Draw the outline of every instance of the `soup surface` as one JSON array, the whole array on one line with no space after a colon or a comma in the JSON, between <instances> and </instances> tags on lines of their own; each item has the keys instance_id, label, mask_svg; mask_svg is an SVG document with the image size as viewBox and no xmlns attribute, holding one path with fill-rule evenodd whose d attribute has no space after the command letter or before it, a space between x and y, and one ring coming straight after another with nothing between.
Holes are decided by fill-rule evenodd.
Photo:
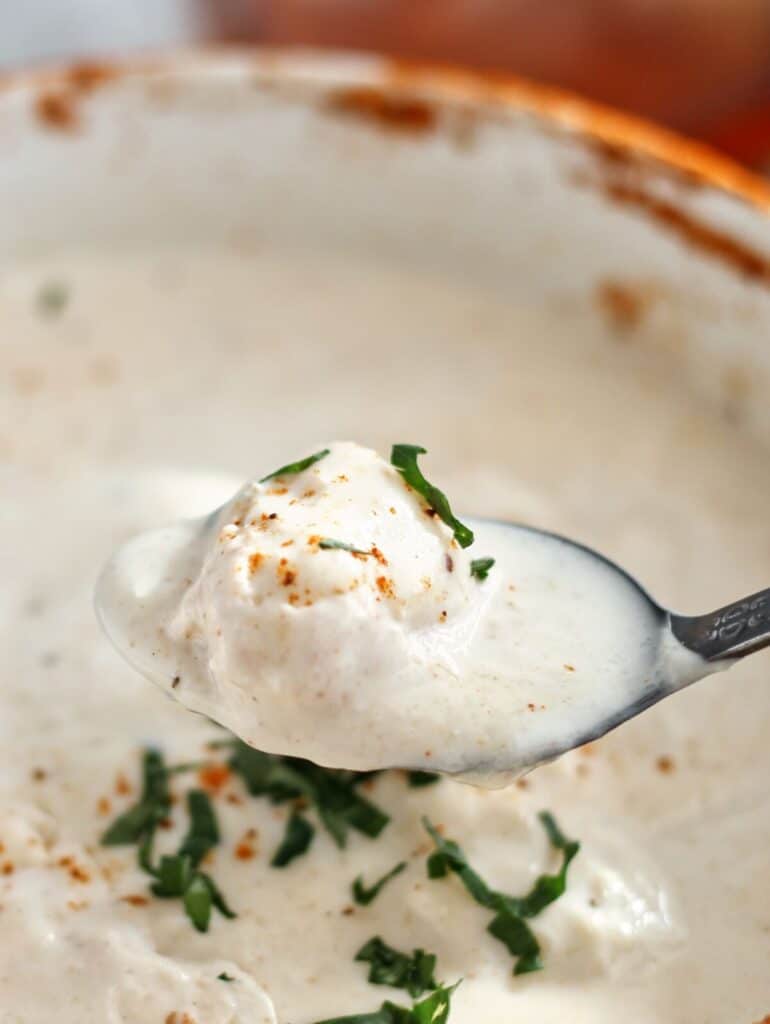
<instances>
[{"instance_id":1,"label":"soup surface","mask_svg":"<svg viewBox=\"0 0 770 1024\"><path fill-rule=\"evenodd\" d=\"M461 281L296 252L225 250L60 254L55 262L24 265L0 277L0 442L3 669L0 726L6 763L0 782L0 1022L18 1024L95 1020L136 1024L302 1024L377 1009L384 999L411 1006L407 991L372 985L356 953L375 935L400 951L436 954L436 980L462 983L452 997L451 1024L558 1022L648 1024L753 1024L770 1011L770 932L767 662L763 655L683 692L607 737L532 773L513 787L490 792L447 781L421 786L397 771L346 784L373 812L361 828L347 820L345 846L310 798L271 801L275 789L260 792L225 732L168 699L123 662L100 633L91 607L95 578L114 547L141 529L213 509L258 470L288 462L327 437L353 437L381 451L402 440L429 448L431 471L461 513L516 519L578 537L626 565L665 605L701 612L767 584L769 471L766 448L689 392L660 352L612 337L586 309L564 308L547 314ZM220 837L197 866L220 890L234 919L213 908L206 932L197 930L183 898L159 898L137 860L137 842L106 846L99 842L113 822L140 799L142 756L152 746L166 759L172 801L155 835L152 864L178 851L188 829L187 791L207 792ZM513 976L516 957L487 929L492 913L472 899L456 874L430 879L425 864L435 846L422 817L460 845L475 870L494 890L520 895L562 862L537 820L545 809L582 848L569 866L566 893L527 922L539 945L544 970ZM282 867L271 865L292 814L315 830L304 851ZM354 901L350 885L360 874L367 887L400 862L407 864L367 906Z\"/></svg>"}]
</instances>

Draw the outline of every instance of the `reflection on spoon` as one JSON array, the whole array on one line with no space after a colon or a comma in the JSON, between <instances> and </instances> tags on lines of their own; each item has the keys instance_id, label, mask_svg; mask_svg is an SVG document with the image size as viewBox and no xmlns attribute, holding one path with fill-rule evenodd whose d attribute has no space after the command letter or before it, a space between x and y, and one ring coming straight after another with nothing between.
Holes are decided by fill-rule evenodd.
<instances>
[{"instance_id":1,"label":"reflection on spoon","mask_svg":"<svg viewBox=\"0 0 770 1024\"><path fill-rule=\"evenodd\" d=\"M136 668L192 710L216 720L260 750L309 758L325 765L360 770L398 766L443 771L489 783L500 782L605 733L671 693L770 642L762 594L702 618L690 619L665 612L626 572L581 545L531 528L496 522L456 520L445 497L421 476L412 446L396 446L393 465L359 445L340 442L245 487L212 515L139 535L116 553L98 581L97 604L102 623L118 649Z\"/></svg>"}]
</instances>

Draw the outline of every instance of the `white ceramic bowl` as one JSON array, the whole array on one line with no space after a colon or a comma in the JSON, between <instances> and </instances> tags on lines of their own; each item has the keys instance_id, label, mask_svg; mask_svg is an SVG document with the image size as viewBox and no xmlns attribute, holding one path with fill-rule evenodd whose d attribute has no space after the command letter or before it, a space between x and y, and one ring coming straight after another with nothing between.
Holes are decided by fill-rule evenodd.
<instances>
[{"instance_id":1,"label":"white ceramic bowl","mask_svg":"<svg viewBox=\"0 0 770 1024\"><path fill-rule=\"evenodd\" d=\"M705 417L750 436L769 437L770 193L765 184L698 147L617 114L523 83L352 57L258 51L174 56L142 67L84 66L9 79L0 89L0 283L20 290L8 300L32 340L26 348L15 342L12 324L0 326L0 488L26 488L9 535L35 558L1 593L7 647L18 653L13 704L0 726L24 734L26 710L42 707L63 751L73 744L67 784L85 808L97 806L106 727L124 765L135 764L137 747L158 724L147 720L142 686L99 638L89 609L91 578L117 538L104 521L120 505L123 535L142 525L120 483L123 465L223 468L241 475L270 465L248 465L249 437L260 434L260 457L277 465L300 455L313 440L354 433L369 415L375 441L419 441L468 463L500 440L486 408L520 402L510 474L538 466L538 428L548 421L551 448L587 471L588 483L576 504L585 540L604 547L601 531L592 532L594 449L608 462L596 473L610 502L613 472L625 462L623 397L608 396L609 443L573 438L576 403L569 386L552 389L538 375L538 349L567 353L574 322L601 339L574 374L645 373L648 392L660 383L643 358L649 350L683 393L699 396ZM76 294L56 336L34 314L31 278L14 285L13 268L28 262L64 279L82 249L110 260L138 250L171 290L175 270L162 257L168 247L206 248L216 243L244 255L260 253L263 291L271 252L298 253L296 277L279 282L287 311L303 304L308 265L398 267L401 291L373 290L398 330L398 304L404 304L403 330L427 331L420 283L459 282L477 297L458 310L468 325L453 324L452 358L426 365L415 342L415 368L391 373L386 340L374 330L378 310L359 298L350 315L339 292L329 310L317 290L301 321L308 337L294 339L275 300L268 313L240 282L245 314L218 337L218 284L183 324L196 338L157 334L157 352L134 354L127 326L142 333L155 313L128 308L124 296L100 294L100 336L94 337ZM742 550L738 522L728 561L736 566L730 594L674 570L676 552L665 547L665 496L647 495L643 478L616 518L660 509L660 534L637 546L635 570L648 583L671 581L661 601L701 601L701 611L769 583L759 550ZM560 338L516 339L518 355L502 366L484 356L485 297L502 294L515 307L554 309L560 318ZM738 702L719 706L719 690L682 694L678 721L720 723L733 734L732 757L750 760L767 746L762 714L740 716ZM663 773L680 727L655 710L641 742L630 726L612 752ZM84 744L61 675L53 691L41 642L61 645L70 679L86 672L94 740ZM717 765L710 747L654 796L672 815L700 789L699 764ZM728 979L732 950L718 956L719 1019L752 1019L739 981ZM346 330L345 351L316 394L308 383L326 353L319 339L341 326ZM79 479L112 471L119 481L96 508L76 503ZM161 517L173 506L175 478L157 477L145 486ZM481 511L515 514L494 491L494 466L479 487ZM432 404L441 411L431 439L412 434L410 416ZM271 957L288 962L303 936L286 931ZM306 406L301 431L292 424L293 384L300 380ZM758 674L740 692L759 710L767 684ZM199 957L184 920L175 933L183 958ZM747 939L740 961L748 976L765 954ZM695 538L684 565L720 556ZM570 761L548 769L575 787L583 777ZM430 351L440 353L441 305L433 304ZM268 372L261 376L250 329L258 321ZM693 455L693 494L698 475L697 417L687 420ZM661 1006L680 982L673 968L661 985ZM648 466L658 466L653 401ZM405 385L398 395L377 388L380 374ZM45 758L51 743L41 732L28 748ZM327 1017L342 1008L329 999L311 1010ZM643 788L628 801L652 817ZM265 420L259 398L269 388L273 417ZM564 970L600 972L603 966L586 960ZM41 592L55 611L40 626ZM121 328L121 346L110 337L110 313ZM521 514L541 521L535 504ZM61 517L54 533L44 515ZM174 745L171 727L159 739Z\"/></svg>"},{"instance_id":2,"label":"white ceramic bowl","mask_svg":"<svg viewBox=\"0 0 770 1024\"><path fill-rule=\"evenodd\" d=\"M770 357L764 338L770 316L770 191L764 183L708 151L630 118L527 83L364 58L267 51L177 55L141 66L87 65L7 79L0 94L0 193L3 205L0 262L75 245L229 240L297 243L407 262L417 271L457 270L546 303L576 301L616 327L665 344L666 324L686 336L681 371L715 397L738 367L765 368ZM755 387L741 397L744 414L763 430L770 430L770 407Z\"/></svg>"}]
</instances>

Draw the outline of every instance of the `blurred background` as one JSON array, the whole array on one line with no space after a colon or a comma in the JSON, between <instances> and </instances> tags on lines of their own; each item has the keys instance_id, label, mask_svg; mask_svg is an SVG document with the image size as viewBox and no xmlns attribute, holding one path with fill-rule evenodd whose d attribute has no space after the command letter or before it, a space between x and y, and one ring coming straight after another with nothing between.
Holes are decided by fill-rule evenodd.
<instances>
[{"instance_id":1,"label":"blurred background","mask_svg":"<svg viewBox=\"0 0 770 1024\"><path fill-rule=\"evenodd\" d=\"M376 51L404 57L458 63L490 71L511 71L548 84L560 86L652 119L706 141L748 165L770 173L770 0L22 0L0 0L0 71L54 59L116 55L206 41L293 44Z\"/></svg>"}]
</instances>

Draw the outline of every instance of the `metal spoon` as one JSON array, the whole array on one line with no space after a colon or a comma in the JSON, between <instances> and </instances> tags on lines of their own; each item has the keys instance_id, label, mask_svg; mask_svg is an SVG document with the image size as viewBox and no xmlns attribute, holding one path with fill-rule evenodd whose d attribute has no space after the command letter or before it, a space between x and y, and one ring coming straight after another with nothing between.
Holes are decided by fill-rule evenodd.
<instances>
[{"instance_id":1,"label":"metal spoon","mask_svg":"<svg viewBox=\"0 0 770 1024\"><path fill-rule=\"evenodd\" d=\"M494 520L498 524L515 531L523 531L569 547L597 560L632 586L645 601L649 610L658 620L661 638L672 640L660 674L648 682L636 698L621 708L616 708L603 719L569 737L563 735L544 747L537 764L547 763L570 750L597 739L665 698L714 673L728 669L739 660L770 645L770 589L763 590L702 615L688 616L675 613L658 604L631 574L608 558L585 545L558 534L530 527Z\"/></svg>"},{"instance_id":2,"label":"metal spoon","mask_svg":"<svg viewBox=\"0 0 770 1024\"><path fill-rule=\"evenodd\" d=\"M495 648L481 636L470 655L470 672L475 674L462 699L474 702L465 711L482 709L480 731L488 730L487 744L470 743L465 751L454 750L444 758L440 740L435 743L431 767L486 785L499 784L601 736L663 699L701 678L730 667L737 659L770 645L770 589L734 602L708 614L692 617L676 614L659 605L629 573L593 549L556 534L506 522L472 519L479 549L497 556L496 574L506 572L505 547L519 545L515 559L508 561L507 574L524 573L520 600L527 600L525 547L536 553L536 564L551 566L543 578L547 595L558 594L551 614L538 616L528 609L517 626L547 658L570 632L590 644L595 639L626 643L610 619L615 607L625 607L628 624L643 623L644 659L642 669L624 677L623 684L602 686L602 660L555 689L551 672L550 698L536 717L527 712L546 695L536 665L524 675L525 694L513 684L509 697L500 686L490 692L489 681L515 675L516 633L509 651L498 643L504 659L494 664L485 662L487 651ZM97 604L103 627L128 662L179 700L174 680L195 678L196 665L181 662L179 650L158 640L156 627L162 623L165 609L179 600L187 582L197 573L196 556L190 562L190 545L204 546L221 510L211 515L145 534L134 540L108 565L97 588ZM211 699L205 684L184 700L187 706L238 732L239 721L221 717L216 689ZM131 620L138 608L139 621L149 623L153 636L152 644L130 642ZM420 710L421 737L430 735L434 704ZM596 600L592 582L617 594L609 606ZM454 705L460 731L463 726L463 705ZM315 752L304 748L285 751L313 758ZM394 722L394 737L404 725L404 714ZM589 586L570 586L572 578L588 580ZM514 620L502 622L506 637ZM363 767L342 761L334 767ZM505 603L507 591L503 587L499 600ZM364 767L391 767L395 762ZM422 764L407 763L403 767L426 767ZM629 606L622 595L633 596ZM629 644L639 639L630 633Z\"/></svg>"}]
</instances>

